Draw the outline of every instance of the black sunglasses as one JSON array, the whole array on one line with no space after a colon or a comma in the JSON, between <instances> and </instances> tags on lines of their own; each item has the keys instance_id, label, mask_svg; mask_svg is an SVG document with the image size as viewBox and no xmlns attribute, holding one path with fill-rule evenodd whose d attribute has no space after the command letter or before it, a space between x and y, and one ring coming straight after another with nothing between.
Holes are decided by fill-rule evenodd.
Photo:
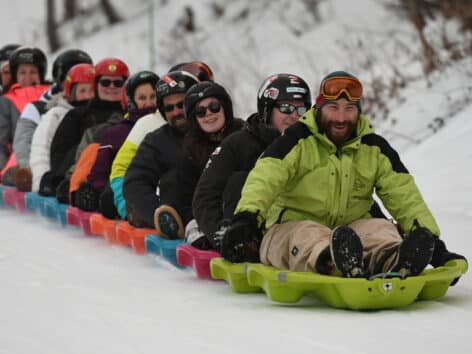
<instances>
[{"instance_id":1,"label":"black sunglasses","mask_svg":"<svg viewBox=\"0 0 472 354\"><path fill-rule=\"evenodd\" d=\"M295 111L297 111L298 115L300 116L304 114L307 110L307 107L305 106L298 106L298 107L288 103L284 103L280 104L276 104L275 107L282 113L286 114L290 114L294 112Z\"/></svg>"},{"instance_id":2,"label":"black sunglasses","mask_svg":"<svg viewBox=\"0 0 472 354\"><path fill-rule=\"evenodd\" d=\"M196 117L201 118L205 117L207 109L211 110L210 111L210 112L215 113L219 112L221 108L221 104L219 102L215 101L212 102L208 105L210 106L200 106L195 109L195 113Z\"/></svg>"},{"instance_id":3,"label":"black sunglasses","mask_svg":"<svg viewBox=\"0 0 472 354\"><path fill-rule=\"evenodd\" d=\"M169 104L164 106L163 109L166 112L172 112L176 106L178 109L182 109L185 102L181 101L174 104Z\"/></svg>"},{"instance_id":4,"label":"black sunglasses","mask_svg":"<svg viewBox=\"0 0 472 354\"><path fill-rule=\"evenodd\" d=\"M104 87L109 87L113 82L114 87L119 88L123 87L124 83L124 80L116 79L118 80L103 79L101 80L99 80L100 85Z\"/></svg>"}]
</instances>

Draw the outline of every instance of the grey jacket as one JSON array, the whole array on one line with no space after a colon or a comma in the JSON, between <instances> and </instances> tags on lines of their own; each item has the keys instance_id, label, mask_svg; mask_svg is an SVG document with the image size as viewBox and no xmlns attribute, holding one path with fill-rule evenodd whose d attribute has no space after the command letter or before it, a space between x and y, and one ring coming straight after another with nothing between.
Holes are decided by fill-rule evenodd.
<instances>
[{"instance_id":1,"label":"grey jacket","mask_svg":"<svg viewBox=\"0 0 472 354\"><path fill-rule=\"evenodd\" d=\"M20 114L11 100L5 97L0 97L0 171L7 162L10 156L9 145L12 144L16 125L19 118Z\"/></svg>"}]
</instances>

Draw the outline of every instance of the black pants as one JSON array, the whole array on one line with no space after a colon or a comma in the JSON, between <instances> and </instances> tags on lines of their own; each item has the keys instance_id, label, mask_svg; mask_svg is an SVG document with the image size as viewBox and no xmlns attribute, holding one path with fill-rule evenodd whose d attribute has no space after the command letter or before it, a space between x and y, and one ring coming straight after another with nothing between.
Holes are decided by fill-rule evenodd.
<instances>
[{"instance_id":1,"label":"black pants","mask_svg":"<svg viewBox=\"0 0 472 354\"><path fill-rule=\"evenodd\" d=\"M118 213L115 207L114 202L114 196L109 184L108 183L100 196L98 211L99 212L104 216L107 218L112 219L118 218Z\"/></svg>"}]
</instances>

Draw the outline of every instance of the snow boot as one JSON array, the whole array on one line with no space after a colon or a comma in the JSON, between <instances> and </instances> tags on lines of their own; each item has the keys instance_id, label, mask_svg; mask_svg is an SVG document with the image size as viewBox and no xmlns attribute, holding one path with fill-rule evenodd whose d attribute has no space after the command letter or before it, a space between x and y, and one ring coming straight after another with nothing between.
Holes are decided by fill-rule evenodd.
<instances>
[{"instance_id":1,"label":"snow boot","mask_svg":"<svg viewBox=\"0 0 472 354\"><path fill-rule=\"evenodd\" d=\"M363 247L360 239L353 229L347 226L341 226L336 228L332 234L330 240L330 249L331 257L337 269L342 273L343 277L354 278L359 277L363 277L365 273L363 262Z\"/></svg>"},{"instance_id":2,"label":"snow boot","mask_svg":"<svg viewBox=\"0 0 472 354\"><path fill-rule=\"evenodd\" d=\"M155 210L154 217L154 222L156 230L158 235L168 239L184 239L185 235L185 229L182 221L180 216L176 210L172 207L167 205L162 205Z\"/></svg>"},{"instance_id":3,"label":"snow boot","mask_svg":"<svg viewBox=\"0 0 472 354\"><path fill-rule=\"evenodd\" d=\"M431 261L434 252L435 238L427 228L421 227L417 227L407 236L399 246L397 260L390 272L396 272L403 276L415 276L421 273Z\"/></svg>"}]
</instances>

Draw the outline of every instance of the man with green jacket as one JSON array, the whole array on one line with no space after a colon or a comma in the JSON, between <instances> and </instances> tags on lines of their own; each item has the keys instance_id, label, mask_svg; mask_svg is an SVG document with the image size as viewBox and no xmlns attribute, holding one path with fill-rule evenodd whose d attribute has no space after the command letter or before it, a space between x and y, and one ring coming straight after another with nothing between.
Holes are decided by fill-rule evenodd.
<instances>
[{"instance_id":1,"label":"man with green jacket","mask_svg":"<svg viewBox=\"0 0 472 354\"><path fill-rule=\"evenodd\" d=\"M449 259L464 257L449 252L438 238L440 231L417 186L396 152L384 138L374 133L371 123L361 113L362 85L358 79L342 70L330 74L322 81L315 107L306 113L264 152L249 175L230 227L224 236L221 250L224 257L232 262L255 261L293 271L311 271L324 274L341 274L346 277L362 277L377 273L396 272L405 276L419 274L430 262L435 266L444 264ZM373 198L375 192L395 220L396 224L384 218ZM439 244L440 254L434 254L435 245Z\"/></svg>"}]
</instances>

